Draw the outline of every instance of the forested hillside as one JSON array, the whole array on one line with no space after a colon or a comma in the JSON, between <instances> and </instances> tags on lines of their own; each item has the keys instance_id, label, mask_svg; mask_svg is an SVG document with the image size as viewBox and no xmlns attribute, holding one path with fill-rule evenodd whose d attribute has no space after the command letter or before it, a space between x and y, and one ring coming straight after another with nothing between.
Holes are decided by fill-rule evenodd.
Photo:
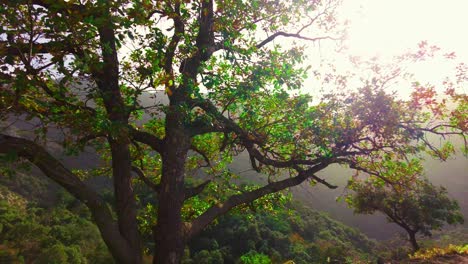
<instances>
[{"instance_id":1,"label":"forested hillside","mask_svg":"<svg viewBox=\"0 0 468 264\"><path fill-rule=\"evenodd\" d=\"M375 258L375 242L370 241L361 233L336 221L321 213L298 204L274 212L261 210L227 215L221 218L190 243L185 252L185 256L182 263L203 263L207 264L228 263L282 263L292 259L295 263L323 263L329 261L333 263L342 263L353 260L370 260ZM23 262L47 263L114 263L105 246L96 227L92 222L88 210L77 201L59 189L51 201L50 192L43 188L50 188L43 179L22 175L9 179L3 175L0 193L0 263L19 263ZM35 182L36 189L26 198L7 189L4 185L19 179ZM151 241L146 241L150 255L151 253ZM25 185L17 185L18 189Z\"/></svg>"}]
</instances>

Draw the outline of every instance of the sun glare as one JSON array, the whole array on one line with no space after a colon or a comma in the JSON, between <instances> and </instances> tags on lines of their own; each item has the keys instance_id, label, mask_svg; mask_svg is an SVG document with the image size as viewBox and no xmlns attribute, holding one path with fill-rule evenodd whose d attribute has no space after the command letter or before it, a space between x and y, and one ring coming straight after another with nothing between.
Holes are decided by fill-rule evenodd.
<instances>
[{"instance_id":1,"label":"sun glare","mask_svg":"<svg viewBox=\"0 0 468 264\"><path fill-rule=\"evenodd\" d=\"M460 58L468 59L468 36L465 32L468 24L468 17L465 12L468 8L468 1L460 0L439 1L431 0L395 0L391 1L381 0L373 0L351 1L347 0L342 7L342 15L349 18L351 25L349 36L349 43L350 53L358 55L367 55L390 56L415 47L418 42L427 41L431 44L439 46L445 50L455 51Z\"/></svg>"},{"instance_id":2,"label":"sun glare","mask_svg":"<svg viewBox=\"0 0 468 264\"><path fill-rule=\"evenodd\" d=\"M468 62L468 34L465 34L468 23L468 17L465 13L468 8L468 1L462 0L437 1L433 0L347 0L339 10L340 17L349 21L349 25L346 54L350 56L356 56L366 59L374 57L384 61L409 51L415 51L421 41L427 41L428 45L434 45L440 48L443 53L455 52L456 59L451 61L437 59L412 65L410 70L418 80L438 85L442 92L440 85L444 78L454 73L455 65L459 62ZM398 87L398 92L403 95L410 93L410 89L403 86ZM467 88L459 87L458 92L466 93ZM349 68L349 64L343 63L337 67ZM336 64L340 64L344 60L338 59Z\"/></svg>"}]
</instances>

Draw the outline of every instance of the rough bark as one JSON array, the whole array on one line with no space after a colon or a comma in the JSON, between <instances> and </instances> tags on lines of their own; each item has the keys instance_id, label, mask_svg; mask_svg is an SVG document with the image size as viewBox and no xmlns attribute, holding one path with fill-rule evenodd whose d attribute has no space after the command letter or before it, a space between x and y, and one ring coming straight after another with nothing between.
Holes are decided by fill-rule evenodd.
<instances>
[{"instance_id":1,"label":"rough bark","mask_svg":"<svg viewBox=\"0 0 468 264\"><path fill-rule=\"evenodd\" d=\"M115 207L118 221L119 231L129 244L134 256L134 264L142 263L142 247L141 240L136 219L137 214L135 197L131 182L132 175L131 160L129 145L130 142L129 137L128 124L129 112L123 100L119 85L119 63L117 54L116 39L111 17L110 12L107 8L102 15L103 19L102 24L98 28L103 61L102 69L96 70L93 73L95 79L106 109L108 118L112 122L114 131L109 131L108 141L110 145L112 158L112 172L114 184Z\"/></svg>"},{"instance_id":2,"label":"rough bark","mask_svg":"<svg viewBox=\"0 0 468 264\"><path fill-rule=\"evenodd\" d=\"M156 253L154 259L154 263L163 264L173 264L180 263L185 248L184 225L181 215L181 211L183 204L185 195L184 182L185 164L187 156L191 143L190 137L188 136L182 123L183 115L177 106L171 106L171 111L168 113L166 121L166 135L162 159L162 176L160 184L157 225L154 228L153 232L156 245Z\"/></svg>"},{"instance_id":3,"label":"rough bark","mask_svg":"<svg viewBox=\"0 0 468 264\"><path fill-rule=\"evenodd\" d=\"M131 177L130 173L131 171L130 154L128 144L119 144L111 141L112 165L113 172L114 190L117 217L118 221L119 231L129 244L135 258L134 263L141 263L142 259L142 247L136 219L137 212L136 209L136 204L133 190L131 182Z\"/></svg>"}]
</instances>

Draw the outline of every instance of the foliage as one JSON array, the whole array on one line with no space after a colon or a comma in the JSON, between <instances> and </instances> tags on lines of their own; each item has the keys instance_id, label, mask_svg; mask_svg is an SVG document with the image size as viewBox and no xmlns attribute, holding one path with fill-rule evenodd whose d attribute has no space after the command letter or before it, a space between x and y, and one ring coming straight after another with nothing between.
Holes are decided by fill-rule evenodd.
<instances>
[{"instance_id":1,"label":"foliage","mask_svg":"<svg viewBox=\"0 0 468 264\"><path fill-rule=\"evenodd\" d=\"M266 255L257 253L254 251L250 251L246 254L242 255L240 259L242 264L271 264L271 260Z\"/></svg>"},{"instance_id":2,"label":"foliage","mask_svg":"<svg viewBox=\"0 0 468 264\"><path fill-rule=\"evenodd\" d=\"M369 259L374 245L359 232L341 224L318 212L297 205L291 210L278 209L274 211L260 210L253 212L246 210L235 212L222 218L215 224L190 243L188 256L181 263L204 263L208 264L229 263L271 263L270 258L276 262L290 259L297 263L321 263L329 259L344 260L343 255L348 258L353 258L355 262ZM0 238L3 242L0 246L2 253L0 257L11 262L16 259L35 260L39 263L111 263L110 257L107 253L96 229L88 220L88 213L72 199L65 197L60 201L67 201L66 204L56 204L51 208L41 208L29 203L19 196L9 192L5 189L4 194L8 197L17 197L1 202ZM27 243L23 242L27 237Z\"/></svg>"},{"instance_id":3,"label":"foliage","mask_svg":"<svg viewBox=\"0 0 468 264\"><path fill-rule=\"evenodd\" d=\"M462 245L455 245L451 244L444 248L434 248L424 249L414 253L414 254L410 255L410 259L415 260L428 260L436 258L434 257L439 257L441 256L457 254L462 255L468 255L468 244Z\"/></svg>"},{"instance_id":4,"label":"foliage","mask_svg":"<svg viewBox=\"0 0 468 264\"><path fill-rule=\"evenodd\" d=\"M451 244L465 244L468 239L468 228L465 224L460 226L454 227L448 229L444 229L440 231L434 231L432 236L430 238L421 240L421 244L423 248L446 247Z\"/></svg>"}]
</instances>

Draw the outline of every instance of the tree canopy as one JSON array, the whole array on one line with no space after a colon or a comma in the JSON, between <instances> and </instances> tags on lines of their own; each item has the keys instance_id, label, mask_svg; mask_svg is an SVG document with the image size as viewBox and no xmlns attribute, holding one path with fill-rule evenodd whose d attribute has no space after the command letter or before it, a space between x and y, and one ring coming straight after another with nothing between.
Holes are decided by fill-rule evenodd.
<instances>
[{"instance_id":1,"label":"tree canopy","mask_svg":"<svg viewBox=\"0 0 468 264\"><path fill-rule=\"evenodd\" d=\"M187 242L220 216L242 205L248 206L263 197L264 205L281 198L272 194L307 181L335 187L315 174L333 163L386 178L375 169L390 152L397 161L427 151L444 160L452 151L449 145L441 148L426 139L426 134L463 136L466 131L466 96L455 97L465 105L449 112L444 103L438 101L432 88L416 84L411 100L400 100L385 90L389 76L364 79L349 93L335 92L316 103L311 96L299 93L307 74L302 43L339 39L343 35L334 13L339 1L236 1L185 1L18 0L0 2L0 117L2 121L0 140L3 167L8 168L14 162L28 161L86 205L113 257L121 263L141 263L143 254L142 235L152 236L155 244L154 263L179 263ZM226 167L240 153L248 155L251 168L268 176L268 182L259 187L236 185L237 176ZM65 164L58 157L56 143L69 155L82 155L91 149L102 157L95 168L86 170ZM84 181L93 176L111 176L114 187L114 200L110 203ZM16 120L29 121L31 133L18 133L11 129ZM138 192L137 185L145 185L153 191L153 199L143 199ZM286 46L277 45L275 39L291 38L299 41ZM205 168L203 177L196 177L198 168ZM165 95L170 100L166 105L160 102Z\"/></svg>"}]
</instances>

